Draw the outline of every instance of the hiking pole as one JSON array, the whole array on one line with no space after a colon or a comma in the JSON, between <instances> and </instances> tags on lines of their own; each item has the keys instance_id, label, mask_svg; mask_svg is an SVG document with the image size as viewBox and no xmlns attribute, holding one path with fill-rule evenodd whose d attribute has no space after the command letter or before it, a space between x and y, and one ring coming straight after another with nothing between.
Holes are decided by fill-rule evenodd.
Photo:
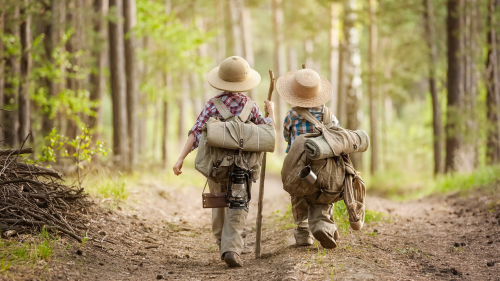
<instances>
[{"instance_id":1,"label":"hiking pole","mask_svg":"<svg viewBox=\"0 0 500 281\"><path fill-rule=\"evenodd\" d=\"M262 162L260 180L259 193L258 206L257 223L256 221L257 226L256 235L255 258L257 259L261 257L261 248L262 228L263 214L262 216L263 208L264 186L265 179L266 161L266 153L264 153ZM269 69L270 81L270 85L267 100L271 101L272 95L274 88L275 80L273 71ZM270 116L266 110L265 117Z\"/></svg>"}]
</instances>

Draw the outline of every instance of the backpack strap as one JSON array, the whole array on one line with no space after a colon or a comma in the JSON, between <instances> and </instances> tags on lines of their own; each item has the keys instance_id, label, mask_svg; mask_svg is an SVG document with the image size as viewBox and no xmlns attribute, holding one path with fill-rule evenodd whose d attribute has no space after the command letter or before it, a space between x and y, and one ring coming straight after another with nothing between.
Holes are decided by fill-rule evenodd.
<instances>
[{"instance_id":1,"label":"backpack strap","mask_svg":"<svg viewBox=\"0 0 500 281\"><path fill-rule=\"evenodd\" d=\"M234 116L228 109L224 103L220 98L212 98L211 100L214 104L219 113L220 113L225 120Z\"/></svg>"},{"instance_id":2,"label":"backpack strap","mask_svg":"<svg viewBox=\"0 0 500 281\"><path fill-rule=\"evenodd\" d=\"M245 104L245 105L240 114L239 115L240 119L244 122L246 122L248 119L253 109L255 102L250 100L248 100Z\"/></svg>"},{"instance_id":3,"label":"backpack strap","mask_svg":"<svg viewBox=\"0 0 500 281\"><path fill-rule=\"evenodd\" d=\"M296 111L297 113L308 121L312 123L317 127L324 127L323 123L318 120L310 113L308 109L300 107L293 107L292 109Z\"/></svg>"}]
</instances>

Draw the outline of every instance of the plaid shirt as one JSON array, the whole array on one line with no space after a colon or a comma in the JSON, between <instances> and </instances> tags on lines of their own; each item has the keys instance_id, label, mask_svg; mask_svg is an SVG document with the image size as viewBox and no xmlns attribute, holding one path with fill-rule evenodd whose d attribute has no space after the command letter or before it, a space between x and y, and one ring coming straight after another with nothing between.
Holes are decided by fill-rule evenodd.
<instances>
[{"instance_id":1,"label":"plaid shirt","mask_svg":"<svg viewBox=\"0 0 500 281\"><path fill-rule=\"evenodd\" d=\"M285 141L289 143L286 150L287 154L291 146L294 141L299 135L307 133L314 133L315 125L303 118L294 110L290 109L287 113L284 122L284 130L283 130ZM320 107L307 108L312 115L321 122L323 121L324 106L318 106ZM338 125L339 122L332 112L332 119L334 124Z\"/></svg>"},{"instance_id":2,"label":"plaid shirt","mask_svg":"<svg viewBox=\"0 0 500 281\"><path fill-rule=\"evenodd\" d=\"M194 134L195 139L192 150L196 149L198 147L201 137L204 124L208 121L210 117L217 117L222 118L222 115L218 111L213 102L209 100L200 114L197 119L194 125L188 133L188 137L190 134ZM232 114L236 116L240 114L244 107L246 103L250 98L240 93L223 92L215 97L216 98L220 98ZM268 124L273 121L269 118L265 118L256 103L255 103L248 120L256 124Z\"/></svg>"}]
</instances>

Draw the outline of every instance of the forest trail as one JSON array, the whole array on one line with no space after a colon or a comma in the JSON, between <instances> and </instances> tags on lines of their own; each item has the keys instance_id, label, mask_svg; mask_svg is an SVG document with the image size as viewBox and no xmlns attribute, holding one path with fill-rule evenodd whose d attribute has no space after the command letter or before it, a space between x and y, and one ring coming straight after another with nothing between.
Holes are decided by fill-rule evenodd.
<instances>
[{"instance_id":1,"label":"forest trail","mask_svg":"<svg viewBox=\"0 0 500 281\"><path fill-rule=\"evenodd\" d=\"M339 247L333 250L324 250L321 246L295 247L290 217L283 219L289 204L288 194L283 191L278 178L270 177L266 183L264 207L263 258L258 260L254 259L256 206L257 200L253 200L245 231L244 267L239 269L230 269L220 260L210 225L211 210L201 208L201 189L192 187L173 189L154 183L146 183L130 195L127 210L106 213L92 223L102 230L103 237L87 242L81 255L77 255L73 249L49 261L49 279L54 280L154 280L158 278L172 280L374 280L500 280L500 243L499 210L490 211L488 206L500 199L497 192L474 194L467 199L455 194L402 203L375 197L367 197L367 209L387 213L383 221L367 225L359 232L350 231L342 235ZM253 187L254 198L257 198L257 188Z\"/></svg>"}]
</instances>

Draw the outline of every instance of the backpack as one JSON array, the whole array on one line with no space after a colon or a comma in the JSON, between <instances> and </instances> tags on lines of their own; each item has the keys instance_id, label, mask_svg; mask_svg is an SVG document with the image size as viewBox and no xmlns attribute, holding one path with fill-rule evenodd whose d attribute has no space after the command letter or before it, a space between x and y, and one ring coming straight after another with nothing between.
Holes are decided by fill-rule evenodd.
<instances>
[{"instance_id":1,"label":"backpack","mask_svg":"<svg viewBox=\"0 0 500 281\"><path fill-rule=\"evenodd\" d=\"M329 204L344 200L348 211L351 228L358 231L363 226L364 218L364 209L366 188L358 172L356 172L348 154L342 154L327 158L315 160L310 159L307 155L305 148L305 142L309 139L321 137L325 138L334 151L348 151L355 152L358 148L362 146L367 148L366 143L362 144L360 138L351 138L347 136L350 134L356 134L356 132L344 129L336 125L332 124L331 111L325 105L323 123L318 120L306 109L298 107L293 108L296 112L308 121L314 124L318 132L299 135L293 143L287 156L285 157L281 174L284 190L294 197L304 197L313 198L318 204ZM307 184L298 177L299 171L309 165L317 177L316 183L309 185Z\"/></svg>"},{"instance_id":2,"label":"backpack","mask_svg":"<svg viewBox=\"0 0 500 281\"><path fill-rule=\"evenodd\" d=\"M222 119L215 117L211 117L204 125L200 142L195 160L195 168L206 177L216 182L226 181L235 165L251 173L253 182L258 181L260 174L260 167L262 160L263 152L241 151L238 149L229 149L218 147L208 145L207 141L208 125L217 122L227 122L236 121L246 123L251 123L248 119L254 105L254 101L248 100L239 116L234 116L227 108L220 98L213 98L212 101L220 114L222 115Z\"/></svg>"}]
</instances>

